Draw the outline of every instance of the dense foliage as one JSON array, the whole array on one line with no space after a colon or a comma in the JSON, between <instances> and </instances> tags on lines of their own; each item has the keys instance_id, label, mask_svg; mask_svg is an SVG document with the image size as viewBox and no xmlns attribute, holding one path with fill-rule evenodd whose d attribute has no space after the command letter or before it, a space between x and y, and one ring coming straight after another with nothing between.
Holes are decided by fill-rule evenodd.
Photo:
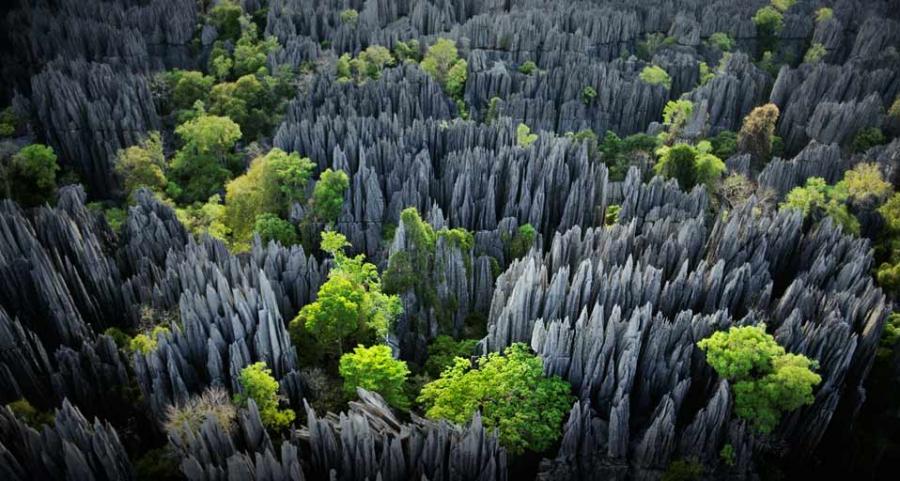
<instances>
[{"instance_id":1,"label":"dense foliage","mask_svg":"<svg viewBox=\"0 0 900 481\"><path fill-rule=\"evenodd\" d=\"M492 353L480 358L473 367L468 359L456 358L453 365L443 371L440 378L424 386L419 397L419 402L425 406L427 417L445 419L458 423L465 423L479 410L486 427L498 429L501 442L511 453L518 454L528 450L539 452L546 450L560 437L560 425L570 406L569 384L558 377L547 378L542 375L542 359L529 353L523 344L514 344L504 350L503 355Z\"/></svg>"},{"instance_id":2,"label":"dense foliage","mask_svg":"<svg viewBox=\"0 0 900 481\"><path fill-rule=\"evenodd\" d=\"M731 327L727 332L719 331L698 342L698 347L705 352L707 361L720 376L732 382L735 399L735 413L740 417L750 420L760 432L769 433L775 428L783 412L791 411L813 402L813 388L821 382L821 377L813 371L819 364L802 355L785 353L784 349L778 345L773 337L765 332L765 324L755 326Z\"/></svg>"},{"instance_id":3,"label":"dense foliage","mask_svg":"<svg viewBox=\"0 0 900 481\"><path fill-rule=\"evenodd\" d=\"M369 347L357 346L352 353L347 353L341 356L339 366L339 372L344 381L344 391L349 396L354 396L358 387L378 393L392 406L403 409L408 407L409 401L405 391L407 378L410 373L405 362L393 358L390 347L384 345L377 345Z\"/></svg>"},{"instance_id":4,"label":"dense foliage","mask_svg":"<svg viewBox=\"0 0 900 481\"><path fill-rule=\"evenodd\" d=\"M265 362L259 362L246 366L241 370L239 379L241 391L235 394L235 403L245 407L251 398L257 406L263 423L268 427L275 429L280 429L291 425L296 417L293 410L286 408L279 408L279 383L271 376L271 370L267 368Z\"/></svg>"}]
</instances>

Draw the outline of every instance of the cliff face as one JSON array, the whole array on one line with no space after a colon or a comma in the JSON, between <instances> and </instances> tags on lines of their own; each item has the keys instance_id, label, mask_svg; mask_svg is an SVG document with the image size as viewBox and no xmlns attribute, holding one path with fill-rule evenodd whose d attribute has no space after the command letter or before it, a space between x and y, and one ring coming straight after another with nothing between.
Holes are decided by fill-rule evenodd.
<instances>
[{"instance_id":1,"label":"cliff face","mask_svg":"<svg viewBox=\"0 0 900 481\"><path fill-rule=\"evenodd\" d=\"M0 405L23 399L56 418L38 430L0 406L0 476L4 479L131 479L140 453L165 441L182 475L192 480L504 480L527 474L543 480L656 479L676 460L696 460L709 478L755 479L767 465L758 455L779 450L771 464L819 465L858 429L856 421L868 407L869 377L892 299L874 283L872 243L885 222L870 205L853 205L862 237L850 235L829 218L815 224L797 212L771 206L813 176L833 184L860 162L874 162L895 186L900 178L900 139L852 153L856 134L875 127L894 137L900 129L888 111L900 93L900 21L892 1L831 1L832 18L815 20L819 2L800 0L783 15L783 28L771 39L759 34L751 17L766 1L682 0L559 2L535 0L426 0L325 2L309 0L241 0L243 10L282 46L266 59L267 66L303 69L277 127L261 137L261 149L275 147L311 158L317 174L328 168L347 172L350 181L335 228L384 273L404 259L415 267L411 281L396 289L404 308L386 340L398 358L422 365L436 336L479 337L479 354L524 342L543 359L545 373L567 379L575 398L558 442L535 467L508 454L479 415L463 426L393 411L378 394L362 390L343 412L319 412L309 404L325 393L303 373L307 347L295 345L286 328L302 307L312 302L333 265L317 251L254 240L248 252L235 254L216 238L191 235L172 207L145 190L137 191L118 232L85 204L122 195L114 167L116 153L157 130L174 139L157 102L153 76L166 68L203 69L218 33L195 0L43 0L24 3L5 17L3 91L29 119L33 138L54 147L62 167L77 174L84 186L62 186L55 204L28 209L0 199ZM749 201L731 207L705 185L682 191L676 181L654 176L647 160L623 169L590 139L568 133L658 134L667 101L692 100L694 109L678 138L694 141L739 128L752 108L771 101L781 110L775 130L784 147L758 171L744 151L722 161L753 183ZM812 404L786 414L772 434L763 436L735 415L733 387L713 371L695 344L715 331L762 323L788 351L817 359L822 380ZM279 440L266 431L255 403L239 410L232 430L208 418L197 430L163 437L166 412L213 386L238 394L241 368L265 361L299 420ZM468 66L460 104L414 62L400 62L363 83L337 81L334 62L340 55L417 39L420 54L439 37L453 39ZM141 353L119 349L113 328L147 332L146 312L171 317L170 331L153 335L157 348ZM669 86L640 78L651 64L667 71ZM710 41L718 31L734 40L729 53ZM813 43L825 49L821 61L801 61ZM422 245L414 230L426 227L435 233L433 245ZM530 146L516 137L520 123L538 136ZM294 204L290 218L299 225L308 206ZM408 222L402 212L416 207L423 225ZM527 224L537 232L525 242L519 236ZM777 47L768 66L763 58L773 41ZM348 7L358 11L354 21L341 19ZM465 228L472 239L448 232Z\"/></svg>"}]
</instances>

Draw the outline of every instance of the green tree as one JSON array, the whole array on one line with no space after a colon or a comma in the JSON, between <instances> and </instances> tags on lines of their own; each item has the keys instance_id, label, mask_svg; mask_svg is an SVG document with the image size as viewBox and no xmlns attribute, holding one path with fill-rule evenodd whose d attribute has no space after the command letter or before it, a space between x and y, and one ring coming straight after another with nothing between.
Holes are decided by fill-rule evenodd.
<instances>
[{"instance_id":1,"label":"green tree","mask_svg":"<svg viewBox=\"0 0 900 481\"><path fill-rule=\"evenodd\" d=\"M279 47L277 40L273 37L269 37L264 40L260 40L257 31L257 25L248 21L242 23L242 31L240 39L235 44L233 55L233 72L236 77L252 74L268 74L268 70L266 66L267 56L271 53L277 51Z\"/></svg>"},{"instance_id":2,"label":"green tree","mask_svg":"<svg viewBox=\"0 0 900 481\"><path fill-rule=\"evenodd\" d=\"M2 177L4 178L6 195L27 206L33 206L52 201L56 191L56 175L59 169L57 161L57 156L51 147L40 144L31 144L24 147L12 156L10 163Z\"/></svg>"},{"instance_id":3,"label":"green tree","mask_svg":"<svg viewBox=\"0 0 900 481\"><path fill-rule=\"evenodd\" d=\"M236 40L240 34L241 30L240 20L243 12L240 6L233 0L222 0L215 5L209 12L207 16L210 24L214 26L217 30L221 39L227 39Z\"/></svg>"},{"instance_id":4,"label":"green tree","mask_svg":"<svg viewBox=\"0 0 900 481\"><path fill-rule=\"evenodd\" d=\"M774 134L777 121L780 113L778 107L772 103L755 108L745 117L737 139L737 146L739 151L749 153L751 157L754 168L761 169L764 164L770 160L772 154Z\"/></svg>"},{"instance_id":5,"label":"green tree","mask_svg":"<svg viewBox=\"0 0 900 481\"><path fill-rule=\"evenodd\" d=\"M165 161L162 144L159 132L152 132L139 144L118 151L115 171L122 179L126 194L130 195L141 187L145 187L156 193L161 193L165 191L167 180L164 173Z\"/></svg>"},{"instance_id":6,"label":"green tree","mask_svg":"<svg viewBox=\"0 0 900 481\"><path fill-rule=\"evenodd\" d=\"M693 103L688 100L667 101L663 111L663 124L667 129L667 133L663 136L664 143L669 145L677 139L693 113Z\"/></svg>"},{"instance_id":7,"label":"green tree","mask_svg":"<svg viewBox=\"0 0 900 481\"><path fill-rule=\"evenodd\" d=\"M514 235L510 241L509 251L512 258L520 258L525 256L534 244L534 239L536 235L536 230L532 225L527 223L518 227Z\"/></svg>"},{"instance_id":8,"label":"green tree","mask_svg":"<svg viewBox=\"0 0 900 481\"><path fill-rule=\"evenodd\" d=\"M348 353L341 356L339 364L339 372L344 381L343 388L346 395L351 397L355 396L357 387L361 387L367 390L380 394L389 405L401 409L408 408L409 402L405 389L405 385L410 372L405 361L393 359L390 347L382 344L369 347L357 346L352 353Z\"/></svg>"},{"instance_id":9,"label":"green tree","mask_svg":"<svg viewBox=\"0 0 900 481\"><path fill-rule=\"evenodd\" d=\"M184 201L193 202L206 199L220 191L224 183L232 176L228 168L234 161L235 157L232 152L237 141L241 136L240 126L227 117L204 114L177 127L175 131L182 138L184 145L173 158L170 167L171 173L183 190L181 194Z\"/></svg>"},{"instance_id":10,"label":"green tree","mask_svg":"<svg viewBox=\"0 0 900 481\"><path fill-rule=\"evenodd\" d=\"M713 147L712 153L721 159L726 159L732 156L737 150L737 134L732 131L725 130L720 132L715 136L709 139Z\"/></svg>"},{"instance_id":11,"label":"green tree","mask_svg":"<svg viewBox=\"0 0 900 481\"><path fill-rule=\"evenodd\" d=\"M833 9L826 7L822 7L815 11L815 19L816 23L820 23L830 21L833 17Z\"/></svg>"},{"instance_id":12,"label":"green tree","mask_svg":"<svg viewBox=\"0 0 900 481\"><path fill-rule=\"evenodd\" d=\"M221 202L221 197L216 194L207 199L207 202L202 204L198 202L192 205L181 208L176 208L176 215L180 222L193 234L197 236L208 235L227 243L230 239L231 229L227 224L227 209Z\"/></svg>"},{"instance_id":13,"label":"green tree","mask_svg":"<svg viewBox=\"0 0 900 481\"><path fill-rule=\"evenodd\" d=\"M874 198L878 200L883 200L892 194L893 190L892 185L885 180L877 163L863 163L858 164L851 169L845 172L842 187L846 189L849 200L860 201L870 198Z\"/></svg>"},{"instance_id":14,"label":"green tree","mask_svg":"<svg viewBox=\"0 0 900 481\"><path fill-rule=\"evenodd\" d=\"M290 409L279 409L279 384L274 378L264 362L259 362L246 366L241 371L239 381L242 390L235 396L235 403L241 406L246 406L251 398L257 405L263 424L267 427L275 429L282 429L291 425L295 418L295 412Z\"/></svg>"},{"instance_id":15,"label":"green tree","mask_svg":"<svg viewBox=\"0 0 900 481\"><path fill-rule=\"evenodd\" d=\"M711 153L712 145L707 141L702 141L695 147L680 142L671 147L663 146L656 150L659 160L654 167L656 174L677 179L680 187L686 191L691 189L698 184L704 184L710 189L725 171L725 164L717 157Z\"/></svg>"},{"instance_id":16,"label":"green tree","mask_svg":"<svg viewBox=\"0 0 900 481\"><path fill-rule=\"evenodd\" d=\"M806 52L804 56L804 63L814 64L820 62L825 56L828 53L823 44L819 43L813 43Z\"/></svg>"},{"instance_id":17,"label":"green tree","mask_svg":"<svg viewBox=\"0 0 900 481\"><path fill-rule=\"evenodd\" d=\"M466 339L456 340L452 337L447 335L438 335L428 347L428 356L424 368L425 372L432 378L437 378L447 368L453 365L455 358L468 358L473 355L478 341L477 339Z\"/></svg>"},{"instance_id":18,"label":"green tree","mask_svg":"<svg viewBox=\"0 0 900 481\"><path fill-rule=\"evenodd\" d=\"M418 40L414 39L405 42L401 41L397 42L394 47L394 55L398 61L402 63L409 62L413 62L418 63L420 60L420 48Z\"/></svg>"},{"instance_id":19,"label":"green tree","mask_svg":"<svg viewBox=\"0 0 900 481\"><path fill-rule=\"evenodd\" d=\"M250 239L254 225L262 214L272 214L277 216L288 212L292 202L304 202L306 189L314 164L307 158L301 158L296 152L288 154L277 148L273 148L264 156L254 159L246 173L229 182L226 187L227 223L233 234L236 242L246 242ZM265 224L272 224L268 219Z\"/></svg>"},{"instance_id":20,"label":"green tree","mask_svg":"<svg viewBox=\"0 0 900 481\"><path fill-rule=\"evenodd\" d=\"M359 58L364 62L365 68L363 73L371 79L376 80L380 77L384 68L395 65L396 61L387 48L380 45L371 45L359 54Z\"/></svg>"},{"instance_id":21,"label":"green tree","mask_svg":"<svg viewBox=\"0 0 900 481\"><path fill-rule=\"evenodd\" d=\"M530 75L536 71L537 71L537 66L534 61L529 60L519 65L518 70L519 72L526 75Z\"/></svg>"},{"instance_id":22,"label":"green tree","mask_svg":"<svg viewBox=\"0 0 900 481\"><path fill-rule=\"evenodd\" d=\"M587 86L583 88L581 97L582 101L585 105L590 105L598 95L597 91L591 86Z\"/></svg>"},{"instance_id":23,"label":"green tree","mask_svg":"<svg viewBox=\"0 0 900 481\"><path fill-rule=\"evenodd\" d=\"M858 220L849 212L845 203L848 198L848 194L846 184L839 184L835 186L829 186L822 177L812 177L807 179L806 186L793 188L787 195L780 207L800 210L805 217L812 215L827 215L843 226L845 231L858 234L860 227Z\"/></svg>"},{"instance_id":24,"label":"green tree","mask_svg":"<svg viewBox=\"0 0 900 481\"><path fill-rule=\"evenodd\" d=\"M198 100L206 104L210 91L215 83L213 78L196 71L189 71L175 70L167 74L166 79L170 89L171 94L170 98L171 106L174 111L186 110L191 109Z\"/></svg>"},{"instance_id":25,"label":"green tree","mask_svg":"<svg viewBox=\"0 0 900 481\"><path fill-rule=\"evenodd\" d=\"M295 226L274 214L268 213L263 213L256 217L253 229L260 237L262 242L267 243L273 240L278 242L285 246L290 246L298 243L298 238Z\"/></svg>"},{"instance_id":26,"label":"green tree","mask_svg":"<svg viewBox=\"0 0 900 481\"><path fill-rule=\"evenodd\" d=\"M765 332L765 325L738 327L733 325L727 332L719 331L698 342L698 347L705 352L707 361L720 376L729 380L732 384L735 397L735 412L739 417L750 420L760 432L769 433L776 427L782 412L791 411L814 402L813 388L821 382L821 377L813 371L817 368L817 363L802 355L785 353L772 336Z\"/></svg>"},{"instance_id":27,"label":"green tree","mask_svg":"<svg viewBox=\"0 0 900 481\"><path fill-rule=\"evenodd\" d=\"M777 36L783 28L783 16L781 12L772 6L768 5L757 10L753 17L753 21L756 26L758 36L762 47L762 51L773 51L777 40Z\"/></svg>"},{"instance_id":28,"label":"green tree","mask_svg":"<svg viewBox=\"0 0 900 481\"><path fill-rule=\"evenodd\" d=\"M777 10L781 12L785 12L791 8L796 2L796 0L772 0L771 3Z\"/></svg>"},{"instance_id":29,"label":"green tree","mask_svg":"<svg viewBox=\"0 0 900 481\"><path fill-rule=\"evenodd\" d=\"M161 335L166 335L170 333L170 331L167 327L157 325L148 333L140 333L132 338L129 344L130 351L135 352L139 352L145 355L157 349L158 345L158 337Z\"/></svg>"},{"instance_id":30,"label":"green tree","mask_svg":"<svg viewBox=\"0 0 900 481\"><path fill-rule=\"evenodd\" d=\"M358 21L359 13L354 9L346 9L341 11L339 17L342 23L355 26Z\"/></svg>"},{"instance_id":31,"label":"green tree","mask_svg":"<svg viewBox=\"0 0 900 481\"><path fill-rule=\"evenodd\" d=\"M498 429L501 444L512 454L521 454L526 448L539 453L547 449L561 436L561 422L569 410L572 399L569 384L557 376L549 378L543 376L543 362L541 358L530 354L525 344L513 344L504 351L504 355L493 353L479 359L475 369L467 359L456 358L453 365L444 370L440 378L424 386L418 399L426 408L426 416L433 419L444 419L461 424L467 422L479 409L485 426L490 429Z\"/></svg>"},{"instance_id":32,"label":"green tree","mask_svg":"<svg viewBox=\"0 0 900 481\"><path fill-rule=\"evenodd\" d=\"M708 43L713 46L724 52L731 51L734 45L734 42L728 34L723 32L715 32L708 38Z\"/></svg>"},{"instance_id":33,"label":"green tree","mask_svg":"<svg viewBox=\"0 0 900 481\"><path fill-rule=\"evenodd\" d=\"M655 65L647 65L641 72L639 76L640 80L650 85L662 85L667 89L671 89L671 79L667 71L660 67Z\"/></svg>"},{"instance_id":34,"label":"green tree","mask_svg":"<svg viewBox=\"0 0 900 481\"><path fill-rule=\"evenodd\" d=\"M348 341L359 341L372 337L385 338L394 319L402 312L402 306L398 297L384 294L381 288L381 280L374 265L365 261L365 256L361 254L355 257L349 257L344 252L344 248L349 245L343 235L332 231L323 231L321 248L334 257L335 265L329 273L327 281L319 288L316 301L304 306L290 324L292 335L297 343L308 342L303 337L311 334L324 346L334 347L337 353L342 353L344 344Z\"/></svg>"},{"instance_id":35,"label":"green tree","mask_svg":"<svg viewBox=\"0 0 900 481\"><path fill-rule=\"evenodd\" d=\"M343 171L334 171L330 169L326 169L320 176L318 182L316 182L313 193L313 212L319 220L328 223L336 222L341 212L344 200L344 193L349 187L349 176Z\"/></svg>"},{"instance_id":36,"label":"green tree","mask_svg":"<svg viewBox=\"0 0 900 481\"><path fill-rule=\"evenodd\" d=\"M624 179L630 166L636 163L641 156L652 157L657 148L658 138L647 134L634 134L622 139L613 131L609 130L605 134L603 142L598 147L602 160L609 170L609 180L620 181Z\"/></svg>"},{"instance_id":37,"label":"green tree","mask_svg":"<svg viewBox=\"0 0 900 481\"><path fill-rule=\"evenodd\" d=\"M444 90L457 104L461 112L465 112L465 106L462 99L464 88L467 78L467 62L460 58L454 41L446 38L439 38L428 50L420 64L421 68L438 82Z\"/></svg>"},{"instance_id":38,"label":"green tree","mask_svg":"<svg viewBox=\"0 0 900 481\"><path fill-rule=\"evenodd\" d=\"M886 140L884 135L880 128L875 127L861 129L854 137L851 146L851 151L858 153L862 153L874 146L884 144Z\"/></svg>"},{"instance_id":39,"label":"green tree","mask_svg":"<svg viewBox=\"0 0 900 481\"><path fill-rule=\"evenodd\" d=\"M535 142L538 138L538 134L533 134L528 126L524 123L520 123L517 127L516 135L517 141L518 146L524 148L528 147Z\"/></svg>"}]
</instances>

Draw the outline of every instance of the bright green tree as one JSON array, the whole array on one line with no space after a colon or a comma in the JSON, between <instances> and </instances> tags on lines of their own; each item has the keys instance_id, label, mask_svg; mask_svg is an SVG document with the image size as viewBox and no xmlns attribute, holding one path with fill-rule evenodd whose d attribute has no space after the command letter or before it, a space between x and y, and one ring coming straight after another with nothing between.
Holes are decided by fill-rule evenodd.
<instances>
[{"instance_id":1,"label":"bright green tree","mask_svg":"<svg viewBox=\"0 0 900 481\"><path fill-rule=\"evenodd\" d=\"M190 71L174 70L166 75L166 81L169 85L171 106L174 111L187 110L192 108L196 101L200 101L206 104L210 91L214 84L215 80L211 77L197 71Z\"/></svg>"},{"instance_id":2,"label":"bright green tree","mask_svg":"<svg viewBox=\"0 0 900 481\"><path fill-rule=\"evenodd\" d=\"M789 354L765 330L765 325L739 327L733 326L727 331L719 331L698 342L698 347L705 352L707 361L720 376L729 380L732 384L735 397L735 412L739 417L750 420L759 431L765 433L771 432L777 425L783 412L795 410L814 401L813 388L821 382L821 377L813 371L819 365L803 355Z\"/></svg>"},{"instance_id":3,"label":"bright green tree","mask_svg":"<svg viewBox=\"0 0 900 481\"><path fill-rule=\"evenodd\" d=\"M862 162L858 164L851 169L845 172L842 187L846 189L849 200L860 201L870 198L879 200L883 200L892 194L893 188L891 184L884 179L878 164Z\"/></svg>"},{"instance_id":4,"label":"bright green tree","mask_svg":"<svg viewBox=\"0 0 900 481\"><path fill-rule=\"evenodd\" d=\"M834 186L829 186L822 177L812 177L807 179L806 186L793 188L787 195L780 208L799 209L804 216L824 214L830 217L843 227L845 231L859 234L860 226L858 221L848 210L846 204L849 195L846 184L839 183Z\"/></svg>"},{"instance_id":5,"label":"bright green tree","mask_svg":"<svg viewBox=\"0 0 900 481\"><path fill-rule=\"evenodd\" d=\"M475 369L467 359L457 358L452 366L443 371L440 378L424 386L418 399L426 408L426 416L433 419L444 419L461 424L469 421L476 411L480 410L485 427L498 429L501 444L512 454L520 454L528 449L538 453L547 449L561 436L561 422L569 410L572 399L569 384L557 376L548 378L543 375L543 362L541 358L530 354L525 344L513 344L505 350L503 355L493 353L480 358Z\"/></svg>"},{"instance_id":6,"label":"bright green tree","mask_svg":"<svg viewBox=\"0 0 900 481\"><path fill-rule=\"evenodd\" d=\"M692 189L695 185L704 184L710 189L725 171L725 165L723 161L711 153L712 145L707 141L701 141L697 147L682 143L678 143L671 147L665 146L660 147L657 151L659 159L653 170L659 175L677 179L681 188L686 191Z\"/></svg>"},{"instance_id":7,"label":"bright green tree","mask_svg":"<svg viewBox=\"0 0 900 481\"><path fill-rule=\"evenodd\" d=\"M715 32L708 38L708 43L716 47L720 50L724 52L731 51L734 45L734 42L728 34L723 32Z\"/></svg>"},{"instance_id":8,"label":"bright green tree","mask_svg":"<svg viewBox=\"0 0 900 481\"><path fill-rule=\"evenodd\" d=\"M811 45L805 54L803 59L804 63L814 64L820 62L824 58L827 53L827 51L823 44L815 42Z\"/></svg>"},{"instance_id":9,"label":"bright green tree","mask_svg":"<svg viewBox=\"0 0 900 481\"><path fill-rule=\"evenodd\" d=\"M663 111L663 125L667 127L665 134L661 135L664 144L670 145L676 140L689 120L693 112L693 103L688 100L667 101Z\"/></svg>"},{"instance_id":10,"label":"bright green tree","mask_svg":"<svg viewBox=\"0 0 900 481\"><path fill-rule=\"evenodd\" d=\"M293 224L271 213L264 213L257 216L254 223L253 231L259 235L263 244L273 240L278 242L285 246L290 246L298 243L298 238L296 230Z\"/></svg>"},{"instance_id":11,"label":"bright green tree","mask_svg":"<svg viewBox=\"0 0 900 481\"><path fill-rule=\"evenodd\" d=\"M332 223L336 221L340 215L344 200L344 193L349 187L349 177L344 171L338 170L326 169L320 176L319 180L316 182L313 193L313 211L319 220L328 223Z\"/></svg>"},{"instance_id":12,"label":"bright green tree","mask_svg":"<svg viewBox=\"0 0 900 481\"><path fill-rule=\"evenodd\" d=\"M642 81L650 85L662 85L667 89L671 89L671 78L667 72L667 71L660 67L655 65L647 65L641 72L639 77Z\"/></svg>"},{"instance_id":13,"label":"bright green tree","mask_svg":"<svg viewBox=\"0 0 900 481\"><path fill-rule=\"evenodd\" d=\"M349 245L342 234L331 231L322 231L321 249L333 255L335 265L329 272L328 279L318 290L316 301L305 305L290 324L291 333L297 343L306 342L305 336L313 335L320 344L334 349L339 355L348 341L361 341L370 337L385 338L394 319L402 312L402 306L397 295L388 296L382 292L381 281L375 266L365 261L365 256L361 254L354 257L347 256L343 249Z\"/></svg>"},{"instance_id":14,"label":"bright green tree","mask_svg":"<svg viewBox=\"0 0 900 481\"><path fill-rule=\"evenodd\" d=\"M258 362L247 366L241 370L239 381L242 391L235 395L235 404L246 407L251 398L257 405L263 424L268 428L281 429L290 426L296 417L292 409L279 409L279 384L274 378L264 362Z\"/></svg>"},{"instance_id":15,"label":"bright green tree","mask_svg":"<svg viewBox=\"0 0 900 481\"><path fill-rule=\"evenodd\" d=\"M231 176L229 168L236 158L233 152L235 144L241 137L240 126L227 117L204 114L177 127L175 132L182 138L184 145L171 160L170 171L182 189L182 201L193 202L206 199L220 191L225 183Z\"/></svg>"},{"instance_id":16,"label":"bright green tree","mask_svg":"<svg viewBox=\"0 0 900 481\"><path fill-rule=\"evenodd\" d=\"M348 353L341 356L339 364L339 372L344 381L343 388L347 396L354 396L358 387L380 394L390 406L402 409L407 409L409 402L405 389L406 381L410 373L406 362L394 359L389 347L383 344L369 347L357 346L352 353Z\"/></svg>"},{"instance_id":17,"label":"bright green tree","mask_svg":"<svg viewBox=\"0 0 900 481\"><path fill-rule=\"evenodd\" d=\"M519 147L526 148L535 142L538 138L538 134L531 133L531 129L524 123L520 123L517 127L516 133L517 143Z\"/></svg>"},{"instance_id":18,"label":"bright green tree","mask_svg":"<svg viewBox=\"0 0 900 481\"><path fill-rule=\"evenodd\" d=\"M229 182L226 187L227 223L233 234L235 242L246 242L250 240L255 223L262 214L271 214L277 216L288 212L293 202L304 202L305 192L314 165L309 159L300 157L296 152L289 154L275 147L264 156L254 159L246 173ZM267 219L266 224L272 224Z\"/></svg>"},{"instance_id":19,"label":"bright green tree","mask_svg":"<svg viewBox=\"0 0 900 481\"><path fill-rule=\"evenodd\" d=\"M461 111L465 112L465 106L462 99L464 88L467 78L467 61L460 58L454 41L446 38L439 38L428 50L420 64L421 68L438 82L444 90L459 106Z\"/></svg>"},{"instance_id":20,"label":"bright green tree","mask_svg":"<svg viewBox=\"0 0 900 481\"><path fill-rule=\"evenodd\" d=\"M164 171L166 166L161 139L158 132L151 132L148 137L138 144L118 151L115 171L122 179L126 194L130 195L140 187L145 187L156 193L164 193L167 181Z\"/></svg>"},{"instance_id":21,"label":"bright green tree","mask_svg":"<svg viewBox=\"0 0 900 481\"><path fill-rule=\"evenodd\" d=\"M4 166L1 176L4 182L6 196L16 199L21 205L33 206L52 201L56 191L56 175L59 169L57 161L57 156L51 147L40 144L31 144L24 147L13 155L8 166Z\"/></svg>"}]
</instances>

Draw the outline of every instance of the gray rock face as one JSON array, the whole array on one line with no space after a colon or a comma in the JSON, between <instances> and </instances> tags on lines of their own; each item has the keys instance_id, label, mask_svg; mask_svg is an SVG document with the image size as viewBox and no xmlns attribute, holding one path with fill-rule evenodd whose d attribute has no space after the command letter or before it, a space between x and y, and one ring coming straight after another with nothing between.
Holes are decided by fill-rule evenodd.
<instances>
[{"instance_id":1,"label":"gray rock face","mask_svg":"<svg viewBox=\"0 0 900 481\"><path fill-rule=\"evenodd\" d=\"M63 401L61 409L57 411L53 425L44 427L40 433L17 419L7 407L0 407L0 469L7 479L15 481L34 479L67 480L88 479L132 480L134 476L131 464L115 430L110 424L96 419L91 423L74 407L67 401Z\"/></svg>"},{"instance_id":2,"label":"gray rock face","mask_svg":"<svg viewBox=\"0 0 900 481\"><path fill-rule=\"evenodd\" d=\"M755 205L751 202L717 223L706 233L699 218L675 222L671 216L653 221L646 216L639 231L635 220L626 225L556 234L549 250L514 263L498 280L483 350L499 350L512 342L526 342L545 359L545 373L559 375L570 381L583 406L590 406L597 423L570 421L565 439L586 439L600 447L582 460L573 447L561 450L558 458L543 465L544 477L561 476L579 480L578 472L599 464L617 466L641 478L664 469L671 460L690 455L716 464L729 416L729 399L694 345L712 332L732 325L765 322L775 328L776 338L791 352L803 353L821 361L822 386L816 393L816 402L785 417L777 434L801 449L791 452L800 457L814 449L837 409L837 398L853 403L860 386L854 373L867 371L877 339L870 331L883 321L885 298L865 273L871 263L866 242L845 236L828 221L804 234L797 213L783 212L749 220ZM681 412L687 390L708 400L701 411ZM675 425L674 417L689 419L687 425ZM731 443L735 449L753 442ZM577 405L572 415L583 415ZM738 451L738 458L750 455Z\"/></svg>"}]
</instances>

